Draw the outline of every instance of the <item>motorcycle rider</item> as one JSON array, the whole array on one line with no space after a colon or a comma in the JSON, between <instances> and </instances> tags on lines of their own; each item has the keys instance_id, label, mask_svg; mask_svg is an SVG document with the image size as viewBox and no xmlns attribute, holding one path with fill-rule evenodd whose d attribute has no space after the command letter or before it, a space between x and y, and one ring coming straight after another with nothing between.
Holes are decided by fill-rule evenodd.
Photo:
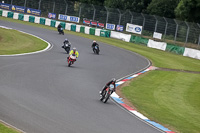
<instances>
[{"instance_id":1,"label":"motorcycle rider","mask_svg":"<svg viewBox=\"0 0 200 133\"><path fill-rule=\"evenodd\" d=\"M95 47L96 46L97 46L99 51L100 51L99 48L99 44L94 40L91 47L93 48L93 52Z\"/></svg>"},{"instance_id":2,"label":"motorcycle rider","mask_svg":"<svg viewBox=\"0 0 200 133\"><path fill-rule=\"evenodd\" d=\"M61 46L64 48L68 46L69 47L71 47L71 44L67 38L66 38L63 43L65 45Z\"/></svg>"},{"instance_id":3,"label":"motorcycle rider","mask_svg":"<svg viewBox=\"0 0 200 133\"><path fill-rule=\"evenodd\" d=\"M104 87L102 91L99 92L102 97L104 90L106 90L111 84L114 85L113 93L116 89L116 84L115 86L116 80L114 77L112 80L107 83Z\"/></svg>"},{"instance_id":4,"label":"motorcycle rider","mask_svg":"<svg viewBox=\"0 0 200 133\"><path fill-rule=\"evenodd\" d=\"M58 32L62 31L61 30L62 26L60 23L57 28Z\"/></svg>"},{"instance_id":5,"label":"motorcycle rider","mask_svg":"<svg viewBox=\"0 0 200 133\"><path fill-rule=\"evenodd\" d=\"M73 54L75 54L76 58L78 58L79 54L75 47L70 51L68 58L67 56L67 59L69 59L69 56Z\"/></svg>"}]
</instances>

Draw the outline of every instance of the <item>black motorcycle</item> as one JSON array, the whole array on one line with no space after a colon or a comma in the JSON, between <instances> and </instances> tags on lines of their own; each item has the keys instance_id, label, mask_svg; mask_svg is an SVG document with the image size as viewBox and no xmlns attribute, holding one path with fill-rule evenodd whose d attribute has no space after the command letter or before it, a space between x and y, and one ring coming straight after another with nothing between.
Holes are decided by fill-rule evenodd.
<instances>
[{"instance_id":1,"label":"black motorcycle","mask_svg":"<svg viewBox=\"0 0 200 133\"><path fill-rule=\"evenodd\" d=\"M58 28L58 30L59 34L60 34L64 35L64 31L63 28Z\"/></svg>"},{"instance_id":2,"label":"black motorcycle","mask_svg":"<svg viewBox=\"0 0 200 133\"><path fill-rule=\"evenodd\" d=\"M99 54L100 50L99 49L99 45L97 45L93 47L93 51L95 54Z\"/></svg>"},{"instance_id":3,"label":"black motorcycle","mask_svg":"<svg viewBox=\"0 0 200 133\"><path fill-rule=\"evenodd\" d=\"M69 54L71 46L70 43L66 43L62 46L63 50L64 48L67 53L68 54Z\"/></svg>"},{"instance_id":4,"label":"black motorcycle","mask_svg":"<svg viewBox=\"0 0 200 133\"><path fill-rule=\"evenodd\" d=\"M110 97L111 94L113 93L114 85L111 84L111 85L106 88L102 93L100 100L101 101L104 103L106 103Z\"/></svg>"}]
</instances>

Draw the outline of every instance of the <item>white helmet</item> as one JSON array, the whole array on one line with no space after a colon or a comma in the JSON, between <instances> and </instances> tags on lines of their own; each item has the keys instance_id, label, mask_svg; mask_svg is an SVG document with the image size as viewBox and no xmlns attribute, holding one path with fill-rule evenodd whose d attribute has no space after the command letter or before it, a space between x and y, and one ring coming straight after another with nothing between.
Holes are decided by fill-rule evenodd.
<instances>
[{"instance_id":1,"label":"white helmet","mask_svg":"<svg viewBox=\"0 0 200 133\"><path fill-rule=\"evenodd\" d=\"M95 41L94 39L93 43L97 42Z\"/></svg>"},{"instance_id":2,"label":"white helmet","mask_svg":"<svg viewBox=\"0 0 200 133\"><path fill-rule=\"evenodd\" d=\"M116 79L114 78L111 79L113 80L111 81L116 82Z\"/></svg>"},{"instance_id":3,"label":"white helmet","mask_svg":"<svg viewBox=\"0 0 200 133\"><path fill-rule=\"evenodd\" d=\"M73 49L74 50L76 50L75 46Z\"/></svg>"}]
</instances>

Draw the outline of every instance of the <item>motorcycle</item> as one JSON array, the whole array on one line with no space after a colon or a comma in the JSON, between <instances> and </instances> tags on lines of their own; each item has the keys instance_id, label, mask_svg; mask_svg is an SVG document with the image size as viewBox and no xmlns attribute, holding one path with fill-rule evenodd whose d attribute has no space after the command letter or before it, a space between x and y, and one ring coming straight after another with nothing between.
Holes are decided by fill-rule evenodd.
<instances>
[{"instance_id":1,"label":"motorcycle","mask_svg":"<svg viewBox=\"0 0 200 133\"><path fill-rule=\"evenodd\" d=\"M63 28L58 28L58 30L59 34L63 34L64 36L64 32Z\"/></svg>"},{"instance_id":2,"label":"motorcycle","mask_svg":"<svg viewBox=\"0 0 200 133\"><path fill-rule=\"evenodd\" d=\"M76 56L77 55L73 54L69 56L68 61L68 67L70 67L76 60Z\"/></svg>"},{"instance_id":3,"label":"motorcycle","mask_svg":"<svg viewBox=\"0 0 200 133\"><path fill-rule=\"evenodd\" d=\"M93 51L95 54L99 54L100 50L99 51L99 46L97 44L94 48L93 46Z\"/></svg>"},{"instance_id":4,"label":"motorcycle","mask_svg":"<svg viewBox=\"0 0 200 133\"><path fill-rule=\"evenodd\" d=\"M100 101L103 101L101 102L106 103L110 97L110 96L113 92L114 88L114 85L112 84L110 85L102 92L102 97L101 95Z\"/></svg>"},{"instance_id":5,"label":"motorcycle","mask_svg":"<svg viewBox=\"0 0 200 133\"><path fill-rule=\"evenodd\" d=\"M71 45L69 44L65 44L62 46L63 50L64 48L68 55L70 50Z\"/></svg>"}]
</instances>

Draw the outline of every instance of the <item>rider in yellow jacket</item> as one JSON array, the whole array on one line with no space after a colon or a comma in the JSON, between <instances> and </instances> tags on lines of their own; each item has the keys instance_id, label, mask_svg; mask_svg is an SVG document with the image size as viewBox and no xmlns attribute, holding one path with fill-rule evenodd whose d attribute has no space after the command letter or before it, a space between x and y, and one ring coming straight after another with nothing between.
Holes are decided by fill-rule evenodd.
<instances>
[{"instance_id":1,"label":"rider in yellow jacket","mask_svg":"<svg viewBox=\"0 0 200 133\"><path fill-rule=\"evenodd\" d=\"M75 54L78 59L79 54L75 47L74 46L73 50L70 51L69 55Z\"/></svg>"}]
</instances>

